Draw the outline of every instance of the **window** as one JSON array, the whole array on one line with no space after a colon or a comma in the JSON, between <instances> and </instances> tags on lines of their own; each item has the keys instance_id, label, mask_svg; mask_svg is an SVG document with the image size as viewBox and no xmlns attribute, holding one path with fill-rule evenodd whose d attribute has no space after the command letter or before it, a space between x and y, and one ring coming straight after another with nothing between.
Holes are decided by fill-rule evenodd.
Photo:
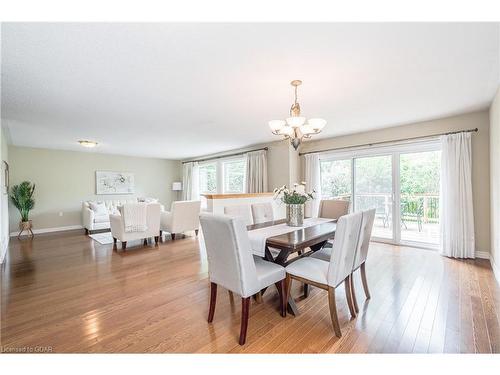
<instances>
[{"instance_id":1,"label":"window","mask_svg":"<svg viewBox=\"0 0 500 375\"><path fill-rule=\"evenodd\" d=\"M235 159L237 160L224 161L223 164L224 193L245 193L246 159Z\"/></svg>"},{"instance_id":2,"label":"window","mask_svg":"<svg viewBox=\"0 0 500 375\"><path fill-rule=\"evenodd\" d=\"M245 193L246 189L246 158L229 158L227 159L220 159L205 163L199 165L198 169L199 173L199 194L212 193Z\"/></svg>"},{"instance_id":3,"label":"window","mask_svg":"<svg viewBox=\"0 0 500 375\"><path fill-rule=\"evenodd\" d=\"M199 166L199 189L200 193L217 193L217 163L210 163L208 164L204 164Z\"/></svg>"},{"instance_id":4,"label":"window","mask_svg":"<svg viewBox=\"0 0 500 375\"><path fill-rule=\"evenodd\" d=\"M352 193L351 186L351 159L346 159L342 160L320 160L321 180L321 194L323 199L349 199Z\"/></svg>"}]
</instances>

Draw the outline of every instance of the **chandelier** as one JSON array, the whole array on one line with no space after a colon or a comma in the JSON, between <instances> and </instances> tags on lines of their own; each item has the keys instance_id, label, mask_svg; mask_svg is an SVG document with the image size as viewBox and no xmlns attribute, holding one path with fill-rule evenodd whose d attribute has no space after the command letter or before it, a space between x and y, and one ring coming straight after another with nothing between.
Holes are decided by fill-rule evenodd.
<instances>
[{"instance_id":1,"label":"chandelier","mask_svg":"<svg viewBox=\"0 0 500 375\"><path fill-rule=\"evenodd\" d=\"M286 120L275 120L269 121L269 127L274 135L284 136L284 139L289 139L292 146L297 150L303 139L309 139L312 135L320 133L326 124L326 120L319 118L312 118L308 120L304 117L301 116L300 106L297 100L297 88L302 84L302 80L294 80L290 83L294 88L295 96L295 100L290 109L290 117L286 118Z\"/></svg>"}]
</instances>

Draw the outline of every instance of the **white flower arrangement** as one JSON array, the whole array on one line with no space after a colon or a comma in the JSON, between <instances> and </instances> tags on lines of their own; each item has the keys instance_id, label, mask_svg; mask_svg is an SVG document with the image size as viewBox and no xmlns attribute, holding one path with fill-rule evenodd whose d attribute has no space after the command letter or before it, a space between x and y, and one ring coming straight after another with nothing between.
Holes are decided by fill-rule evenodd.
<instances>
[{"instance_id":1,"label":"white flower arrangement","mask_svg":"<svg viewBox=\"0 0 500 375\"><path fill-rule=\"evenodd\" d=\"M301 183L294 183L293 189L289 189L285 184L280 188L274 189L274 199L278 199L286 204L303 204L309 200L315 199L314 198L315 191L307 192L305 190L306 182L302 181Z\"/></svg>"}]
</instances>

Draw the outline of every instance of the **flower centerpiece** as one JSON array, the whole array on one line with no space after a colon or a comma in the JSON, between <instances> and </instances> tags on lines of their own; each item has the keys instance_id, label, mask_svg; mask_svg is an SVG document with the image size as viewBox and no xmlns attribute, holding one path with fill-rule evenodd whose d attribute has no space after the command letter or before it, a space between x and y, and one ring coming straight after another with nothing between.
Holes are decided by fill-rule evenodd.
<instances>
[{"instance_id":1,"label":"flower centerpiece","mask_svg":"<svg viewBox=\"0 0 500 375\"><path fill-rule=\"evenodd\" d=\"M315 191L307 192L305 190L306 182L301 182L301 184L295 183L293 189L289 189L285 185L274 190L274 198L279 200L286 204L286 215L287 225L292 226L302 226L304 218L304 206L307 201L314 199L314 195Z\"/></svg>"}]
</instances>

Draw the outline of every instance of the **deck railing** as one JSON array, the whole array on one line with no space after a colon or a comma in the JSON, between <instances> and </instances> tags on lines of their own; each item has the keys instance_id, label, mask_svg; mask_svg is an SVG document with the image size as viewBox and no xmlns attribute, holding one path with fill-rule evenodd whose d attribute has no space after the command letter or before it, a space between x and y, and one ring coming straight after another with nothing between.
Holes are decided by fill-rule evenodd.
<instances>
[{"instance_id":1,"label":"deck railing","mask_svg":"<svg viewBox=\"0 0 500 375\"><path fill-rule=\"evenodd\" d=\"M416 221L420 220L424 223L439 223L439 195L434 193L417 193L415 194L401 194L401 216L403 220L412 221ZM389 219L392 215L392 194L386 193L356 193L356 206L364 209L371 207L376 208L378 216L383 214ZM344 194L328 198L335 199L351 200L351 194Z\"/></svg>"}]
</instances>

